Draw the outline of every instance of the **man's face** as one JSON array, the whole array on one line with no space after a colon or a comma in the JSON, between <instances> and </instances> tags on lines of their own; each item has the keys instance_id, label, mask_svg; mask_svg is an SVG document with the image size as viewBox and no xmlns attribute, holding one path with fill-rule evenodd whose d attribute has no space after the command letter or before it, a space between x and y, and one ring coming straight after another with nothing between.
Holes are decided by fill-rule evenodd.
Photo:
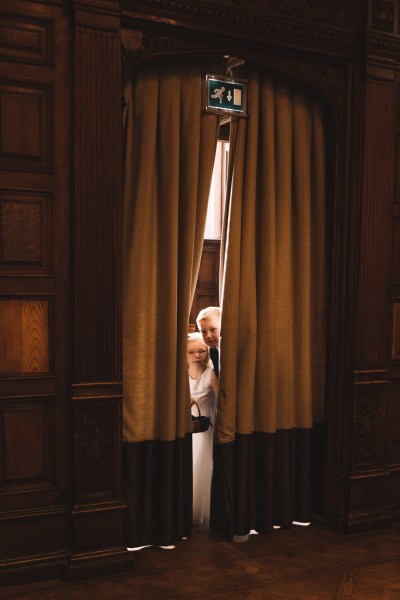
<instances>
[{"instance_id":1,"label":"man's face","mask_svg":"<svg viewBox=\"0 0 400 600\"><path fill-rule=\"evenodd\" d=\"M210 347L218 347L219 343L220 331L220 319L216 317L212 317L208 319L204 319L200 320L199 324L201 333L203 337L204 342Z\"/></svg>"}]
</instances>

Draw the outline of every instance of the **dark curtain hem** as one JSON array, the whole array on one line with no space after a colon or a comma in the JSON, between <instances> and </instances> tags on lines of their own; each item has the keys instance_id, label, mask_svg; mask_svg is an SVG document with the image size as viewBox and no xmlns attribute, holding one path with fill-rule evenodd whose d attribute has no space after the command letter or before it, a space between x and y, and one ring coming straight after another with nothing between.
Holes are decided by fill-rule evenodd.
<instances>
[{"instance_id":1,"label":"dark curtain hem","mask_svg":"<svg viewBox=\"0 0 400 600\"><path fill-rule=\"evenodd\" d=\"M169 442L155 441L123 443L124 492L127 505L126 534L126 547L136 547L146 545L170 545L190 532L192 528L192 440L189 433L185 438Z\"/></svg>"},{"instance_id":2,"label":"dark curtain hem","mask_svg":"<svg viewBox=\"0 0 400 600\"><path fill-rule=\"evenodd\" d=\"M322 455L321 441L322 437L320 430L302 429L280 430L275 433L255 433L248 435L237 435L235 441L227 444L216 444L214 448L214 465L211 495L210 529L221 534L228 539L235 535L246 535L251 530L266 534L271 533L275 524L284 527L291 527L293 521L306 522L311 521L311 511L316 509L320 496L315 490L322 490L322 461L311 458Z\"/></svg>"}]
</instances>

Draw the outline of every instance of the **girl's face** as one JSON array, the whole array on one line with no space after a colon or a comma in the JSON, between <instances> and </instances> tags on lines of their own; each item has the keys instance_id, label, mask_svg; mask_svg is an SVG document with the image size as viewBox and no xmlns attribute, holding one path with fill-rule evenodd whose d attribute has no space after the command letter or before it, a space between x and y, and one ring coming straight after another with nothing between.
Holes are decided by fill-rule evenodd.
<instances>
[{"instance_id":1,"label":"girl's face","mask_svg":"<svg viewBox=\"0 0 400 600\"><path fill-rule=\"evenodd\" d=\"M212 317L208 319L202 319L199 323L200 327L200 331L203 337L204 342L210 347L218 347L219 343L220 331L220 320L216 317Z\"/></svg>"},{"instance_id":2,"label":"girl's face","mask_svg":"<svg viewBox=\"0 0 400 600\"><path fill-rule=\"evenodd\" d=\"M188 342L187 353L187 357L189 365L192 364L201 364L206 366L208 362L208 351L207 347L202 340L193 340Z\"/></svg>"}]
</instances>

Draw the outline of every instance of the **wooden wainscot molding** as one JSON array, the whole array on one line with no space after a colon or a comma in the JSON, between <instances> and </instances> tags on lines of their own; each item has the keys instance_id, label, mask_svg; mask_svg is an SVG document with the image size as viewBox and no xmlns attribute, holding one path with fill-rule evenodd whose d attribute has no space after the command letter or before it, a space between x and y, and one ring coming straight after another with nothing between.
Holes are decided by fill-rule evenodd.
<instances>
[{"instance_id":1,"label":"wooden wainscot molding","mask_svg":"<svg viewBox=\"0 0 400 600\"><path fill-rule=\"evenodd\" d=\"M353 384L357 386L357 385L378 384L386 384L390 383L389 374L389 369L368 369L366 370L357 370L353 371Z\"/></svg>"},{"instance_id":2,"label":"wooden wainscot molding","mask_svg":"<svg viewBox=\"0 0 400 600\"><path fill-rule=\"evenodd\" d=\"M77 25L98 27L103 28L110 27L110 29L119 29L119 0L72 0L72 4L74 8L74 20Z\"/></svg>"},{"instance_id":3,"label":"wooden wainscot molding","mask_svg":"<svg viewBox=\"0 0 400 600\"><path fill-rule=\"evenodd\" d=\"M393 515L389 508L385 505L385 491L387 487L390 475L389 471L385 469L360 469L356 471L345 471L340 474L343 482L343 492L344 506L340 518L341 528L347 533L353 534L383 528L390 527L393 521Z\"/></svg>"},{"instance_id":4,"label":"wooden wainscot molding","mask_svg":"<svg viewBox=\"0 0 400 600\"><path fill-rule=\"evenodd\" d=\"M122 498L121 464L122 446L120 425L121 421L122 403L121 384L115 383L97 382L74 385L73 397L75 440L75 504L72 511L74 535L74 550L69 567L69 577L74 578L85 577L106 572L114 572L130 568L129 563L126 559L126 550L124 542L124 522L126 505Z\"/></svg>"},{"instance_id":5,"label":"wooden wainscot molding","mask_svg":"<svg viewBox=\"0 0 400 600\"><path fill-rule=\"evenodd\" d=\"M365 73L367 79L390 82L394 83L396 79L399 67L399 63L396 59L389 56L383 56L379 54L369 54L366 62ZM400 57L400 39L396 44L391 44L397 49L396 51ZM369 41L373 40L375 43L380 39L375 36L370 36Z\"/></svg>"},{"instance_id":6,"label":"wooden wainscot molding","mask_svg":"<svg viewBox=\"0 0 400 600\"><path fill-rule=\"evenodd\" d=\"M371 29L366 32L365 40L366 62L366 77L372 79L395 81L399 71L400 57L400 35L393 35L393 33L383 33L379 31Z\"/></svg>"},{"instance_id":7,"label":"wooden wainscot molding","mask_svg":"<svg viewBox=\"0 0 400 600\"><path fill-rule=\"evenodd\" d=\"M73 396L75 432L75 499L77 505L87 505L92 502L97 503L112 502L121 498L121 464L122 444L120 423L122 418L122 396L120 386L94 383L92 388L87 384L84 389L84 395L77 395L80 391L79 386L74 386L75 395ZM95 391L100 391L102 395L94 396Z\"/></svg>"}]
</instances>

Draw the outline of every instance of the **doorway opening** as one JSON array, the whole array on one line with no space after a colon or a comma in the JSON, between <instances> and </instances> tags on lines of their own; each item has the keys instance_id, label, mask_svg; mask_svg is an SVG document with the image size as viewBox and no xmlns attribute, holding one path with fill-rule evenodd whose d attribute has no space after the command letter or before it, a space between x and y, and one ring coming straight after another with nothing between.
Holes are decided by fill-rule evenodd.
<instances>
[{"instance_id":1,"label":"doorway opening","mask_svg":"<svg viewBox=\"0 0 400 600\"><path fill-rule=\"evenodd\" d=\"M268 136L261 136L262 119L246 130L245 121L224 124L235 140L235 168L231 195L229 248L224 273L230 292L224 294L224 315L227 323L241 323L240 337L236 326L227 328L221 351L226 366L223 376L229 402L219 403L219 422L230 426L218 430L218 483L228 482L225 490L216 490L214 497L222 500L213 512L219 520L213 530L240 535L257 506L257 530L268 533L275 524L286 526L308 512L309 457L315 455L311 438L312 419L309 387L315 384L309 372L314 363L315 348L308 342L310 327L303 317L315 316L306 303L314 298L314 282L324 284L325 276L318 277L325 253L318 251L325 243L325 215L304 214L304 208L325 206L325 139L323 126L312 139L299 134L315 130L305 126L303 121L312 122L310 110L318 110L315 121L322 126L322 107L289 83L274 78L254 66L250 74L255 85L264 87L251 98L258 107L268 94L277 99L276 111L271 111L272 102L253 112L269 118ZM197 314L204 306L219 305L220 240L215 231L216 222L222 223L223 204L208 215L214 229L205 240L196 225L198 213L204 224L215 153L215 136L224 131L213 114L202 119L200 91L204 66L183 63L159 69L156 65L143 68L127 83L126 136L127 143L124 194L124 431L131 548L149 543L163 545L186 534L192 527L189 502L191 475L186 363L187 319L196 278L191 277L204 251L190 322L194 325ZM300 497L294 512L276 515L275 511L290 505L290 494ZM304 233L303 220L319 237L301 245ZM188 92L180 97L182 106L176 104L177 77ZM306 282L301 276L303 264L319 267L310 272ZM265 474L277 472L277 486L265 481ZM315 171L319 176L315 193L309 178ZM304 161L320 160L313 168L303 168ZM219 180L226 181L226 167L220 166ZM323 353L319 353L320 374L324 377ZM319 327L315 337L321 343L324 330ZM191 123L199 116L196 127L184 127L182 123ZM291 115L301 118L293 129ZM272 424L276 412L283 416ZM221 152L226 162L229 150ZM236 493L234 505L227 503ZM292 169L293 155L298 162ZM296 319L300 327L291 327Z\"/></svg>"},{"instance_id":2,"label":"doorway opening","mask_svg":"<svg viewBox=\"0 0 400 600\"><path fill-rule=\"evenodd\" d=\"M219 306L219 283L221 239L225 207L227 183L227 174L229 155L230 117L221 121L219 131L208 204L208 209L204 235L203 246L198 278L189 320L189 331L196 331L196 315L204 308L208 306Z\"/></svg>"}]
</instances>

